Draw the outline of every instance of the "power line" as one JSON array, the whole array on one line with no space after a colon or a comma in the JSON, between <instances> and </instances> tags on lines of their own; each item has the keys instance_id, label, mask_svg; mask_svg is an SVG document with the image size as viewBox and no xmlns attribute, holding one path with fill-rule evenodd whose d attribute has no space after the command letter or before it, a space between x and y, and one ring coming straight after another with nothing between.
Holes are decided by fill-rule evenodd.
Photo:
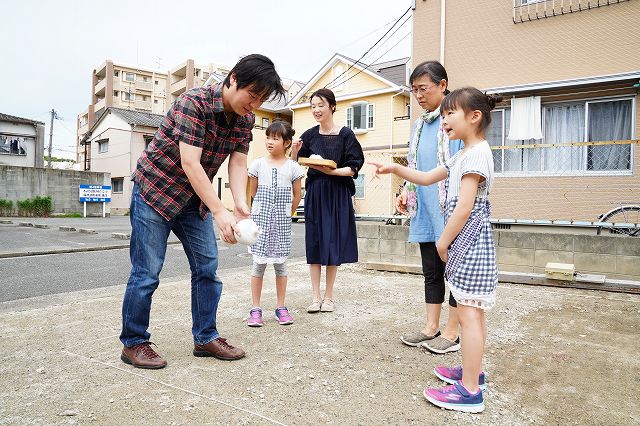
<instances>
[{"instance_id":1,"label":"power line","mask_svg":"<svg viewBox=\"0 0 640 426\"><path fill-rule=\"evenodd\" d=\"M387 37L388 38L370 52L370 56L372 56L380 49L386 44L391 41L392 37L411 19L411 16L409 16ZM367 59L365 62L373 64L377 62L375 61L371 61Z\"/></svg>"},{"instance_id":2,"label":"power line","mask_svg":"<svg viewBox=\"0 0 640 426\"><path fill-rule=\"evenodd\" d=\"M386 43L387 43L396 32L402 28L411 17L410 15L392 32L386 40L370 53L372 54L382 47ZM333 83L333 80L324 86L330 89L337 87L339 85L343 84L347 81L351 79L353 76L343 81ZM371 64L375 64L378 60L368 61L369 65L365 64L366 63L360 61L362 58L355 63L361 62L362 65L366 65L365 69L369 68ZM405 36L399 41L403 41L402 40L407 37ZM396 46L399 42L394 45L391 49ZM355 65L354 63L347 71ZM388 53L390 49L385 52L385 54ZM354 75L358 75L361 71Z\"/></svg>"},{"instance_id":3,"label":"power line","mask_svg":"<svg viewBox=\"0 0 640 426\"><path fill-rule=\"evenodd\" d=\"M376 33L376 32L392 23L396 19L392 19L392 20L375 29L364 35L340 47L340 49L343 49L356 43L359 41L364 39L370 35Z\"/></svg>"},{"instance_id":4,"label":"power line","mask_svg":"<svg viewBox=\"0 0 640 426\"><path fill-rule=\"evenodd\" d=\"M401 42L411 34L411 31L404 36L395 44L381 55L374 61L374 63L376 62L394 48ZM341 83L341 84L345 83L358 75L362 72L369 68L370 65L366 65L366 66L350 77L342 82Z\"/></svg>"},{"instance_id":5,"label":"power line","mask_svg":"<svg viewBox=\"0 0 640 426\"><path fill-rule=\"evenodd\" d=\"M385 33L382 37L375 42L360 58L352 64L342 73L326 84L324 87L327 87L335 81L339 79L344 75L347 74L350 69L358 63L377 45L395 26L411 9L410 6L394 23Z\"/></svg>"}]
</instances>

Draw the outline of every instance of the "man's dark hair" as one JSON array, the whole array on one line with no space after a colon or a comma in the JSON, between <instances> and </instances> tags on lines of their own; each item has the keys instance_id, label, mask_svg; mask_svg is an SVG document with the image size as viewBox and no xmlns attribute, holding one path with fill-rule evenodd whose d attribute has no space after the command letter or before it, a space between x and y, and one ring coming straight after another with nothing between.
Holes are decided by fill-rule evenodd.
<instances>
[{"instance_id":1,"label":"man's dark hair","mask_svg":"<svg viewBox=\"0 0 640 426\"><path fill-rule=\"evenodd\" d=\"M231 75L235 75L238 89L249 88L250 91L264 100L274 100L284 98L286 92L282 85L281 79L277 73L273 62L265 56L260 54L252 54L244 57L231 69L224 81L225 87L230 87L230 79Z\"/></svg>"},{"instance_id":2,"label":"man's dark hair","mask_svg":"<svg viewBox=\"0 0 640 426\"><path fill-rule=\"evenodd\" d=\"M409 77L409 82L411 86L414 81L423 76L427 75L432 82L437 85L443 80L448 84L448 78L446 70L443 65L436 61L427 61L421 63L417 65ZM446 96L449 92L448 88L446 88L444 93Z\"/></svg>"}]
</instances>

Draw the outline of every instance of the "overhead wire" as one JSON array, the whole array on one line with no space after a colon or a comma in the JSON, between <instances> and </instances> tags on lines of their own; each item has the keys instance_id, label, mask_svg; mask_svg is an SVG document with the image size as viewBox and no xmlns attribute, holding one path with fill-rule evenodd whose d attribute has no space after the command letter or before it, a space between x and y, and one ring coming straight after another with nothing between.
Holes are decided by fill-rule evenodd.
<instances>
[{"instance_id":1,"label":"overhead wire","mask_svg":"<svg viewBox=\"0 0 640 426\"><path fill-rule=\"evenodd\" d=\"M376 59L371 63L376 63L378 60L384 56L394 48L411 34L411 32L409 32L399 40L395 44ZM345 80L340 82L340 84L343 84L355 77L370 67L370 65L366 65L366 66Z\"/></svg>"},{"instance_id":2,"label":"overhead wire","mask_svg":"<svg viewBox=\"0 0 640 426\"><path fill-rule=\"evenodd\" d=\"M341 73L332 80L327 83L324 87L327 87L337 80L343 77L343 75L347 74L350 69L357 64L382 40L411 9L410 6L399 18L395 20L394 24L387 30L383 36L378 39L361 57L348 67L345 71Z\"/></svg>"}]
</instances>

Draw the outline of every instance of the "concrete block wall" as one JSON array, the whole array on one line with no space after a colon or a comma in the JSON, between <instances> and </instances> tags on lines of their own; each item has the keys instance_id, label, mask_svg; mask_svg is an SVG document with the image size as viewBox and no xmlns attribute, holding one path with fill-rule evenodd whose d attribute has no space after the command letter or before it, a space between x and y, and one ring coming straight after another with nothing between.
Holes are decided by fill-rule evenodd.
<instances>
[{"instance_id":1,"label":"concrete block wall","mask_svg":"<svg viewBox=\"0 0 640 426\"><path fill-rule=\"evenodd\" d=\"M501 271L516 272L544 273L544 267L548 262L565 263L574 263L577 272L604 275L612 279L640 280L640 238L605 235L600 236L572 234L561 234L504 230L494 230L494 238L496 245L498 265ZM371 222L357 222L359 259L361 263L383 263L396 265L406 265L413 268L421 266L419 245L406 242L408 237L408 226L387 225Z\"/></svg>"},{"instance_id":2,"label":"concrete block wall","mask_svg":"<svg viewBox=\"0 0 640 426\"><path fill-rule=\"evenodd\" d=\"M83 213L83 203L79 202L79 184L110 185L110 173L27 167L5 166L0 166L0 198L12 200L16 205L16 201L35 197L49 195L53 199L53 213ZM87 203L87 216L102 216L102 203ZM110 214L108 202L105 211Z\"/></svg>"}]
</instances>

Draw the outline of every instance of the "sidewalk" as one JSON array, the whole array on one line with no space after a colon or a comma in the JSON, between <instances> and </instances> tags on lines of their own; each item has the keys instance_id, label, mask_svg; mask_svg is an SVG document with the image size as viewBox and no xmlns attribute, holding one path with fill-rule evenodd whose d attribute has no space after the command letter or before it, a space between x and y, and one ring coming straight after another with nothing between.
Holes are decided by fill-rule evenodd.
<instances>
[{"instance_id":1,"label":"sidewalk","mask_svg":"<svg viewBox=\"0 0 640 426\"><path fill-rule=\"evenodd\" d=\"M62 218L50 217L46 218L32 217L21 218L11 217L0 217L0 240L2 244L0 248L0 258L39 254L48 254L99 250L128 247L131 231L130 218L126 216L113 216L106 218ZM178 242L177 237L171 232L169 239L170 244ZM112 234L118 234L119 239ZM32 226L23 226L28 224Z\"/></svg>"},{"instance_id":2,"label":"sidewalk","mask_svg":"<svg viewBox=\"0 0 640 426\"><path fill-rule=\"evenodd\" d=\"M502 284L499 288L498 305L488 314L489 336L485 368L488 373L485 413L474 416L437 409L422 398L423 387L443 385L430 371L436 364L460 364L460 354L437 356L400 344L401 333L420 329L423 316L422 285L420 276L362 270L357 266L341 266L336 285L336 313L308 315L303 309L311 302L307 266L299 261L291 263L287 302L296 322L283 328L272 317L275 300L274 278L268 270L263 297L266 325L252 330L243 322L250 306L249 267L220 271L225 285L218 313L218 327L224 337L247 351L247 358L233 363L192 356L189 282L162 283L154 297L151 328L152 338L169 364L164 370L137 370L119 361L120 308L124 286L0 303L0 424L252 424L467 424L632 424L640 422L637 394L640 372L637 337L640 329L640 295Z\"/></svg>"}]
</instances>

